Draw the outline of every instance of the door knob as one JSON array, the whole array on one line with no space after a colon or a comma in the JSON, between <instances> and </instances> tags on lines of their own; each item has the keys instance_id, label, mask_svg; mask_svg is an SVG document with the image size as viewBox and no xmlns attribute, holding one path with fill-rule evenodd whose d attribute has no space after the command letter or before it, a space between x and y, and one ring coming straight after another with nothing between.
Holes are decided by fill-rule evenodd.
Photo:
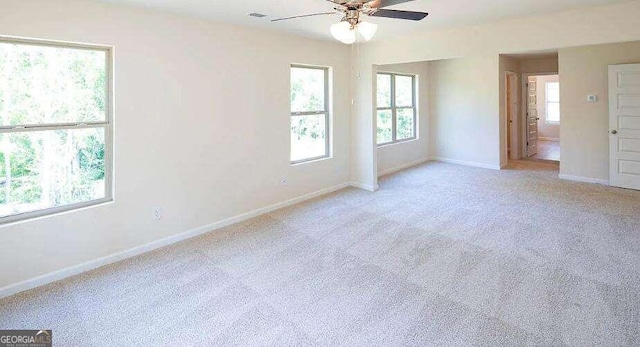
<instances>
[{"instance_id":1,"label":"door knob","mask_svg":"<svg viewBox=\"0 0 640 347\"><path fill-rule=\"evenodd\" d=\"M611 134L616 135L617 134L617 130L613 130L612 129Z\"/></svg>"}]
</instances>

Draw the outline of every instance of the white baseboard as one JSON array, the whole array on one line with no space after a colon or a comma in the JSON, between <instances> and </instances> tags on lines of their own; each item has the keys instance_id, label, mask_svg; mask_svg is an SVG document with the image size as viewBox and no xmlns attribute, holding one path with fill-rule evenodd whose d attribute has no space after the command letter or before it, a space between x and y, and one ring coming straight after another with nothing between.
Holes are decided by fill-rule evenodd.
<instances>
[{"instance_id":1,"label":"white baseboard","mask_svg":"<svg viewBox=\"0 0 640 347\"><path fill-rule=\"evenodd\" d=\"M430 158L424 158L408 163L395 167L378 172L378 177L380 177L388 175L408 168L422 164L426 162L430 161Z\"/></svg>"},{"instance_id":2,"label":"white baseboard","mask_svg":"<svg viewBox=\"0 0 640 347\"><path fill-rule=\"evenodd\" d=\"M547 141L556 142L560 142L560 139L558 138L541 137L540 137L538 137L538 140L541 141Z\"/></svg>"},{"instance_id":3,"label":"white baseboard","mask_svg":"<svg viewBox=\"0 0 640 347\"><path fill-rule=\"evenodd\" d=\"M351 181L350 186L361 189L373 192L377 191L379 189L379 185L375 186L363 184L358 182L352 182Z\"/></svg>"},{"instance_id":4,"label":"white baseboard","mask_svg":"<svg viewBox=\"0 0 640 347\"><path fill-rule=\"evenodd\" d=\"M261 215L339 190L350 186L352 184L344 183L336 186L320 190L292 199L245 213L226 219L199 227L146 244L96 259L77 265L55 271L20 282L0 288L0 298L7 297L18 293L54 282L86 272L129 258L198 236L227 226L253 218Z\"/></svg>"},{"instance_id":5,"label":"white baseboard","mask_svg":"<svg viewBox=\"0 0 640 347\"><path fill-rule=\"evenodd\" d=\"M458 160L439 157L432 157L431 159L435 161L461 165L475 167L495 170L499 170L501 169L500 165L496 165L481 163L465 161Z\"/></svg>"},{"instance_id":6,"label":"white baseboard","mask_svg":"<svg viewBox=\"0 0 640 347\"><path fill-rule=\"evenodd\" d=\"M597 184L606 185L610 185L610 184L609 180L600 179L584 177L561 174L559 176L560 179L574 181L580 182Z\"/></svg>"}]
</instances>

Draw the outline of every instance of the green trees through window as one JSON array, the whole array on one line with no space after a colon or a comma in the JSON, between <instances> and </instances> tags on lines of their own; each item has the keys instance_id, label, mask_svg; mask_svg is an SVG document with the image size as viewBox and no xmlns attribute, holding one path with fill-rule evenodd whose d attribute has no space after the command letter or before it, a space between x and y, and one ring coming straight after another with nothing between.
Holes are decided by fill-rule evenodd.
<instances>
[{"instance_id":1,"label":"green trees through window","mask_svg":"<svg viewBox=\"0 0 640 347\"><path fill-rule=\"evenodd\" d=\"M379 73L377 76L377 141L378 145L383 145L412 139L416 137L416 97L415 76L402 75L390 73Z\"/></svg>"},{"instance_id":2,"label":"green trees through window","mask_svg":"<svg viewBox=\"0 0 640 347\"><path fill-rule=\"evenodd\" d=\"M328 95L328 69L297 66L291 66L291 162L295 163L327 157L329 153L329 138L328 134L329 126Z\"/></svg>"},{"instance_id":3,"label":"green trees through window","mask_svg":"<svg viewBox=\"0 0 640 347\"><path fill-rule=\"evenodd\" d=\"M108 62L110 58L108 50L65 47L24 42L0 41L0 218L20 214L103 199L109 196L107 162L108 158L107 143L110 125L107 107L109 98L108 91Z\"/></svg>"}]
</instances>

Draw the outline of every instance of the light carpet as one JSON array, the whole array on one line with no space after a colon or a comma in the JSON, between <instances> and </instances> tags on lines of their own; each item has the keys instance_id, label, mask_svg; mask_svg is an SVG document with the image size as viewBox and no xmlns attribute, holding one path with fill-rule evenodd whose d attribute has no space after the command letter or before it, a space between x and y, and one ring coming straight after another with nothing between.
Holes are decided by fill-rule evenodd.
<instances>
[{"instance_id":1,"label":"light carpet","mask_svg":"<svg viewBox=\"0 0 640 347\"><path fill-rule=\"evenodd\" d=\"M543 345L609 346L640 345L640 192L558 180L555 165L517 161L510 170L496 171L439 163L429 163L383 178L378 193L347 189L190 240L0 301L0 329L53 329L55 346L182 345Z\"/></svg>"}]
</instances>

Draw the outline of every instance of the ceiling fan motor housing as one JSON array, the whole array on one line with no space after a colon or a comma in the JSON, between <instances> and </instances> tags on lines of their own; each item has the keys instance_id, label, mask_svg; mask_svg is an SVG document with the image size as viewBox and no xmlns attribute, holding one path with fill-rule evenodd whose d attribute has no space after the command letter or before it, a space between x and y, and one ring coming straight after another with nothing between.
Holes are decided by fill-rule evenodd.
<instances>
[{"instance_id":1,"label":"ceiling fan motor housing","mask_svg":"<svg viewBox=\"0 0 640 347\"><path fill-rule=\"evenodd\" d=\"M357 25L359 23L359 19L360 11L356 9L355 10L351 9L350 9L346 11L345 16L342 21L346 21L353 26Z\"/></svg>"}]
</instances>

